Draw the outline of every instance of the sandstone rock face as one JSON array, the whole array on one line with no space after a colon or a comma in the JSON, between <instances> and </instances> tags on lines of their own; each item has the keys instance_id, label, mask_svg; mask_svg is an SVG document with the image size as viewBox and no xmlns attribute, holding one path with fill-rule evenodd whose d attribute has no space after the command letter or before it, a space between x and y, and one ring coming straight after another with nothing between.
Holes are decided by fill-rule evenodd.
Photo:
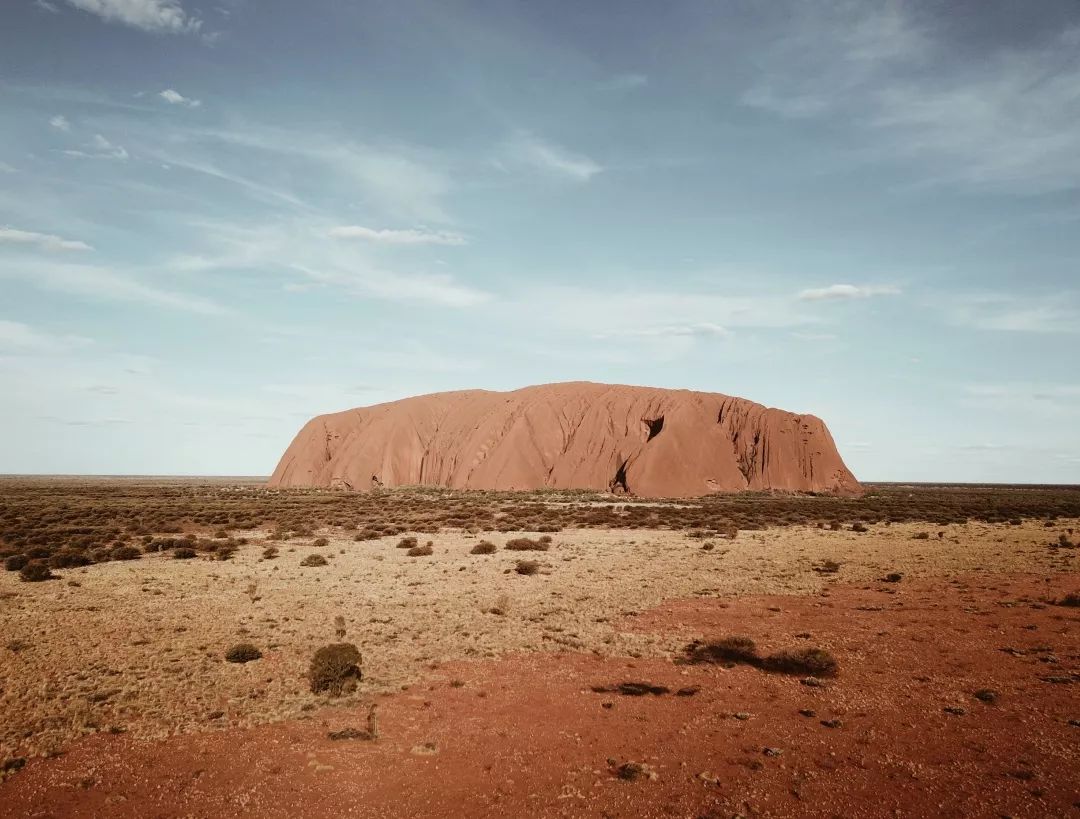
<instances>
[{"instance_id":1,"label":"sandstone rock face","mask_svg":"<svg viewBox=\"0 0 1080 819\"><path fill-rule=\"evenodd\" d=\"M463 489L526 490L543 488L611 491L645 497L694 497L716 492L752 490L810 491L847 494L860 492L860 486L843 462L824 423L814 416L794 414L723 394L579 382L528 387L507 393L471 390L432 394L316 417L304 426L282 457L269 482L274 487L330 487L366 491L374 487L424 484Z\"/></svg>"}]
</instances>

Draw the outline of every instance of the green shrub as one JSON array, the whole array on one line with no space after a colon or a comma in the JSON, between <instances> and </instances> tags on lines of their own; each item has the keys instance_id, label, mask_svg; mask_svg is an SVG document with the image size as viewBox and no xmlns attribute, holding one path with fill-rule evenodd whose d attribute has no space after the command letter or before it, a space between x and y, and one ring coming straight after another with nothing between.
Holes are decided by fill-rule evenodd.
<instances>
[{"instance_id":1,"label":"green shrub","mask_svg":"<svg viewBox=\"0 0 1080 819\"><path fill-rule=\"evenodd\" d=\"M248 643L242 643L233 646L225 652L225 658L227 662L234 663L245 663L262 658L262 653L255 645Z\"/></svg>"},{"instance_id":2,"label":"green shrub","mask_svg":"<svg viewBox=\"0 0 1080 819\"><path fill-rule=\"evenodd\" d=\"M16 554L10 556L5 559L4 564L5 569L9 571L19 571L29 562L29 558L23 554Z\"/></svg>"},{"instance_id":3,"label":"green shrub","mask_svg":"<svg viewBox=\"0 0 1080 819\"><path fill-rule=\"evenodd\" d=\"M88 554L68 549L64 549L50 557L48 563L50 567L58 569L78 567L90 565L94 562Z\"/></svg>"},{"instance_id":4,"label":"green shrub","mask_svg":"<svg viewBox=\"0 0 1080 819\"><path fill-rule=\"evenodd\" d=\"M516 562L515 570L518 574L528 576L534 575L538 573L540 568L540 564L538 561L530 560L520 560Z\"/></svg>"},{"instance_id":5,"label":"green shrub","mask_svg":"<svg viewBox=\"0 0 1080 819\"><path fill-rule=\"evenodd\" d=\"M315 693L327 692L335 697L348 689L354 688L356 684L362 677L361 665L362 655L357 647L350 643L339 643L325 646L317 650L310 663L309 676L311 691Z\"/></svg>"},{"instance_id":6,"label":"green shrub","mask_svg":"<svg viewBox=\"0 0 1080 819\"><path fill-rule=\"evenodd\" d=\"M686 651L689 661L697 663L741 663L756 664L759 659L754 641L750 638L745 636L732 636L706 643L696 641L688 646Z\"/></svg>"},{"instance_id":7,"label":"green shrub","mask_svg":"<svg viewBox=\"0 0 1080 819\"><path fill-rule=\"evenodd\" d=\"M23 566L20 570L20 580L28 582L39 582L55 578L56 576L52 574L47 564L36 561L30 561Z\"/></svg>"},{"instance_id":8,"label":"green shrub","mask_svg":"<svg viewBox=\"0 0 1080 819\"><path fill-rule=\"evenodd\" d=\"M825 677L834 676L838 670L838 664L835 658L827 651L821 648L807 647L779 651L765 658L761 664L764 669L768 671L791 674L802 674L819 677Z\"/></svg>"},{"instance_id":9,"label":"green shrub","mask_svg":"<svg viewBox=\"0 0 1080 819\"><path fill-rule=\"evenodd\" d=\"M512 551L546 551L550 548L551 540L550 536L545 536L538 540L534 540L529 538L514 538L506 542L504 549Z\"/></svg>"}]
</instances>

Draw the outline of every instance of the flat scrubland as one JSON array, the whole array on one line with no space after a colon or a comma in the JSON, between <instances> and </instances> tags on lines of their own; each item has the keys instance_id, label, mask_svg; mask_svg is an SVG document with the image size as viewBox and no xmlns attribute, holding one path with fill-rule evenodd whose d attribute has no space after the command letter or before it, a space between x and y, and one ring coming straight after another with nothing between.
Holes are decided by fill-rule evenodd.
<instances>
[{"instance_id":1,"label":"flat scrubland","mask_svg":"<svg viewBox=\"0 0 1080 819\"><path fill-rule=\"evenodd\" d=\"M162 776L169 781L234 770L177 814L322 815L344 809L333 794L359 798L353 776L328 791L306 779L359 765L427 765L429 755L472 786L471 794L491 786L462 771L483 766L494 742L524 767L506 776L527 783L527 793L471 805L472 815L643 815L645 804L677 806L674 815L737 815L744 795L756 792L760 810L793 811L787 779L805 767L802 793L824 769L752 732L813 725L815 742L848 749L843 725L866 718L861 742L887 747L918 727L928 701L935 731L966 730L978 709L993 709L995 733L965 739L989 756L974 769L998 785L1012 815L1045 815L1076 800L1080 489L1072 488L874 485L863 498L736 494L686 501L641 501L579 492L453 492L420 487L360 495L329 490L269 490L253 481L0 479L0 805L63 813L171 813L150 798L162 785L121 780L148 759L169 761ZM314 691L310 663L318 648L344 642L362 653L362 680ZM236 794L235 763L226 763L237 743L297 753L296 772L280 768ZM899 767L923 768L923 796L934 735L897 751ZM373 806L403 804L390 775L361 796ZM292 804L273 789L306 781L324 800ZM1021 747L1030 734L1030 758L989 762L999 744ZM408 803L411 815L447 815L438 802ZM679 736L695 736L704 759L686 758ZM882 690L906 691L894 715L880 699ZM387 715L374 732L365 720L374 703ZM845 815L880 815L859 797ZM558 722L558 731L542 749L529 744ZM717 745L717 730L746 732Z\"/></svg>"}]
</instances>

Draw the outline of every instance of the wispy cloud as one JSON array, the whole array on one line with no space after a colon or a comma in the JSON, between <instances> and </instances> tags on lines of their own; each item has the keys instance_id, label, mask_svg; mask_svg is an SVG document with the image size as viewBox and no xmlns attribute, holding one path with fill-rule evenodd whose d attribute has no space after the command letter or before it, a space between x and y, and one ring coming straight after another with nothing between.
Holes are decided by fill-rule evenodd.
<instances>
[{"instance_id":1,"label":"wispy cloud","mask_svg":"<svg viewBox=\"0 0 1080 819\"><path fill-rule=\"evenodd\" d=\"M634 327L612 330L594 334L594 338L603 339L618 337L659 338L684 337L701 337L730 338L734 335L732 331L720 325L710 322L693 322L695 323L658 325L642 327Z\"/></svg>"},{"instance_id":2,"label":"wispy cloud","mask_svg":"<svg viewBox=\"0 0 1080 819\"><path fill-rule=\"evenodd\" d=\"M71 128L70 122L62 115L56 115L49 119L49 125L60 131L69 132Z\"/></svg>"},{"instance_id":3,"label":"wispy cloud","mask_svg":"<svg viewBox=\"0 0 1080 819\"><path fill-rule=\"evenodd\" d=\"M173 89L169 88L160 92L158 96L169 104L185 106L192 108L196 108L201 106L201 100L186 97Z\"/></svg>"},{"instance_id":4,"label":"wispy cloud","mask_svg":"<svg viewBox=\"0 0 1080 819\"><path fill-rule=\"evenodd\" d=\"M183 271L203 271L233 269L248 269L277 274L326 287L334 287L354 295L392 301L426 302L453 307L467 307L490 301L491 293L465 283L447 273L395 270L376 262L365 242L358 243L333 241L327 236L333 232L330 227L308 218L257 225L227 224L219 223L199 225L205 246L196 254L179 257L170 261L167 267ZM298 290L294 281L289 281L289 289Z\"/></svg>"},{"instance_id":5,"label":"wispy cloud","mask_svg":"<svg viewBox=\"0 0 1080 819\"><path fill-rule=\"evenodd\" d=\"M644 74L631 72L627 73L618 74L598 84L597 88L603 91L622 92L634 90L646 86L649 82L648 77Z\"/></svg>"},{"instance_id":6,"label":"wispy cloud","mask_svg":"<svg viewBox=\"0 0 1080 819\"><path fill-rule=\"evenodd\" d=\"M548 142L528 133L520 133L509 143L509 152L512 160L549 175L585 182L604 170L601 165L589 157L572 152L560 146Z\"/></svg>"},{"instance_id":7,"label":"wispy cloud","mask_svg":"<svg viewBox=\"0 0 1080 819\"><path fill-rule=\"evenodd\" d=\"M66 155L77 158L98 159L123 160L130 158L127 150L122 146L114 144L101 134L95 134L91 142L82 149L70 149L62 151Z\"/></svg>"},{"instance_id":8,"label":"wispy cloud","mask_svg":"<svg viewBox=\"0 0 1080 819\"><path fill-rule=\"evenodd\" d=\"M17 279L37 288L95 300L137 303L206 315L225 315L231 313L229 309L208 299L145 283L136 277L98 266L43 262L28 260L19 264L0 268L0 278Z\"/></svg>"},{"instance_id":9,"label":"wispy cloud","mask_svg":"<svg viewBox=\"0 0 1080 819\"><path fill-rule=\"evenodd\" d=\"M377 229L356 225L345 225L332 228L329 232L330 237L342 239L360 239L379 244L404 245L438 245L459 246L467 244L467 239L460 233L448 231L432 231L425 229Z\"/></svg>"},{"instance_id":10,"label":"wispy cloud","mask_svg":"<svg viewBox=\"0 0 1080 819\"><path fill-rule=\"evenodd\" d=\"M319 180L326 191L347 189L350 196L393 218L430 223L450 223L444 202L451 185L449 177L424 152L403 144L389 147L367 144L312 131L248 125L224 129L172 128L164 148L159 132L145 133L141 151L165 163L203 172L211 172L223 179L240 180L250 189L271 190L271 182L252 183L248 174L219 168L217 160L223 147L243 148L258 163L260 170L284 166L290 169L289 179ZM277 191L299 204L301 198L293 192L281 190Z\"/></svg>"},{"instance_id":11,"label":"wispy cloud","mask_svg":"<svg viewBox=\"0 0 1080 819\"><path fill-rule=\"evenodd\" d=\"M799 293L798 299L804 301L841 300L863 299L877 296L897 295L901 292L896 286L882 285L870 285L834 284L826 287L806 289Z\"/></svg>"},{"instance_id":12,"label":"wispy cloud","mask_svg":"<svg viewBox=\"0 0 1080 819\"><path fill-rule=\"evenodd\" d=\"M1029 296L1004 294L983 294L941 298L940 304L948 321L956 325L980 330L1025 333L1054 333L1071 334L1080 333L1080 309L1073 294L1064 293L1051 297L1034 298Z\"/></svg>"},{"instance_id":13,"label":"wispy cloud","mask_svg":"<svg viewBox=\"0 0 1080 819\"><path fill-rule=\"evenodd\" d=\"M83 241L67 239L56 235L22 230L3 225L0 229L0 245L7 244L30 246L49 251L81 251L92 250L92 247Z\"/></svg>"},{"instance_id":14,"label":"wispy cloud","mask_svg":"<svg viewBox=\"0 0 1080 819\"><path fill-rule=\"evenodd\" d=\"M743 103L787 118L829 117L831 126L847 124L871 155L884 162L916 157L927 162L925 182L976 185L1025 192L1070 189L1080 186L1080 64L1074 58L1079 29L1064 30L1056 37L1026 48L987 49L976 67L960 59L940 30L917 22L910 4L890 3L797 6L784 35L773 38L760 57L762 72L742 96Z\"/></svg>"},{"instance_id":15,"label":"wispy cloud","mask_svg":"<svg viewBox=\"0 0 1080 819\"><path fill-rule=\"evenodd\" d=\"M22 351L52 353L57 352L64 352L91 344L91 338L68 334L54 335L42 332L20 322L0 319L0 350L13 349Z\"/></svg>"},{"instance_id":16,"label":"wispy cloud","mask_svg":"<svg viewBox=\"0 0 1080 819\"><path fill-rule=\"evenodd\" d=\"M991 410L1015 414L1019 417L1028 419L1039 418L1069 419L1080 422L1080 383L1044 383L1012 381L999 383L978 383L963 385L962 390L964 403L983 411Z\"/></svg>"},{"instance_id":17,"label":"wispy cloud","mask_svg":"<svg viewBox=\"0 0 1080 819\"><path fill-rule=\"evenodd\" d=\"M198 32L203 22L196 16L186 12L179 0L65 0L69 5L97 16L108 22L118 23L154 33L181 34Z\"/></svg>"},{"instance_id":18,"label":"wispy cloud","mask_svg":"<svg viewBox=\"0 0 1080 819\"><path fill-rule=\"evenodd\" d=\"M59 8L53 3L48 0L34 0L34 6L49 13L55 14L59 13Z\"/></svg>"}]
</instances>

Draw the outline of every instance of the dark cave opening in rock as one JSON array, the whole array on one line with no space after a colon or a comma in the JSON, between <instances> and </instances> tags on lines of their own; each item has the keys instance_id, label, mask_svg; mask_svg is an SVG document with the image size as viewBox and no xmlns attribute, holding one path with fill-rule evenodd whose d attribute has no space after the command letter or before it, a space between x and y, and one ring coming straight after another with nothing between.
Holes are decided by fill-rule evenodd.
<instances>
[{"instance_id":1,"label":"dark cave opening in rock","mask_svg":"<svg viewBox=\"0 0 1080 819\"><path fill-rule=\"evenodd\" d=\"M643 419L643 423L648 427L649 433L646 442L650 441L658 435L662 431L664 424L664 416L662 415L654 419Z\"/></svg>"}]
</instances>

